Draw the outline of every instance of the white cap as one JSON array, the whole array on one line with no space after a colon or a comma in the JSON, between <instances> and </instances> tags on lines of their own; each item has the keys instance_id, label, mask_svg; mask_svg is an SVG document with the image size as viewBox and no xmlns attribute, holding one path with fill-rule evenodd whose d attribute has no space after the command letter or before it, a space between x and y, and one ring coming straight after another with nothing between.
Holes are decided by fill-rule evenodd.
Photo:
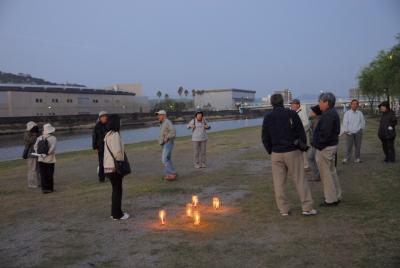
<instances>
[{"instance_id":1,"label":"white cap","mask_svg":"<svg viewBox=\"0 0 400 268\"><path fill-rule=\"evenodd\" d=\"M105 115L107 115L109 114L105 111L101 111L99 114L99 118Z\"/></svg>"},{"instance_id":2,"label":"white cap","mask_svg":"<svg viewBox=\"0 0 400 268\"><path fill-rule=\"evenodd\" d=\"M156 112L156 115L166 115L167 114L165 110L158 110L160 111Z\"/></svg>"},{"instance_id":3,"label":"white cap","mask_svg":"<svg viewBox=\"0 0 400 268\"><path fill-rule=\"evenodd\" d=\"M34 127L38 125L34 122L32 121L28 122L26 125L26 127L27 125L26 130L29 131Z\"/></svg>"},{"instance_id":4,"label":"white cap","mask_svg":"<svg viewBox=\"0 0 400 268\"><path fill-rule=\"evenodd\" d=\"M43 128L44 128L43 130L43 134L50 134L54 132L55 132L56 129L49 123L48 123L46 124L45 124Z\"/></svg>"}]
</instances>

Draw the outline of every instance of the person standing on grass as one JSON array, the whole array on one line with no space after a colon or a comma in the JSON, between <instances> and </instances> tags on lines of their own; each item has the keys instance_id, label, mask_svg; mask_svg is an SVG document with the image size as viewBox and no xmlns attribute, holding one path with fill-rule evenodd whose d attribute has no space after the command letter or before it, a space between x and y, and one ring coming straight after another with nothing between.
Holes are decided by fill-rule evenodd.
<instances>
[{"instance_id":1,"label":"person standing on grass","mask_svg":"<svg viewBox=\"0 0 400 268\"><path fill-rule=\"evenodd\" d=\"M271 103L273 107L272 112L266 114L264 118L262 129L262 142L267 152L271 154L272 168L272 173L276 203L279 210L282 216L289 216L289 206L285 192L287 177L289 173L292 177L301 202L302 210L302 214L306 216L316 215L317 211L313 207L313 202L311 192L307 181L304 176L305 172L304 168L303 157L298 145L299 141L304 144L306 143L306 135L300 118L295 111L284 108L284 102L281 94L275 94L271 96Z\"/></svg>"},{"instance_id":2,"label":"person standing on grass","mask_svg":"<svg viewBox=\"0 0 400 268\"><path fill-rule=\"evenodd\" d=\"M167 114L165 110L159 110L156 114L160 123L160 133L158 141L161 146L162 150L162 154L161 159L165 167L165 175L163 178L168 181L174 181L177 177L177 173L172 163L172 151L174 146L174 142L176 135L176 131L171 121L167 118Z\"/></svg>"},{"instance_id":3,"label":"person standing on grass","mask_svg":"<svg viewBox=\"0 0 400 268\"><path fill-rule=\"evenodd\" d=\"M314 181L320 181L320 173L317 166L316 159L316 149L311 143L311 147L309 153L309 166L311 170L312 174L312 178L309 180ZM319 105L314 105L316 106L311 107L310 118L310 139L312 142L313 136L313 131L315 130L316 126L318 123L321 116L321 111L319 107Z\"/></svg>"},{"instance_id":4,"label":"person standing on grass","mask_svg":"<svg viewBox=\"0 0 400 268\"><path fill-rule=\"evenodd\" d=\"M44 125L43 134L37 138L34 148L35 152L39 154L38 158L42 192L45 194L54 192L54 175L56 159L55 153L56 151L57 138L53 134L56 129L49 123Z\"/></svg>"},{"instance_id":5,"label":"person standing on grass","mask_svg":"<svg viewBox=\"0 0 400 268\"><path fill-rule=\"evenodd\" d=\"M39 129L36 123L32 121L27 123L26 133L25 131L24 136L24 146L23 157L27 162L28 169L27 178L29 188L36 188L40 187L41 183L40 182L38 162L37 156L33 156L32 153L34 153L34 146L39 135Z\"/></svg>"},{"instance_id":6,"label":"person standing on grass","mask_svg":"<svg viewBox=\"0 0 400 268\"><path fill-rule=\"evenodd\" d=\"M105 111L101 111L99 114L98 120L93 130L92 141L92 146L93 150L96 150L98 157L98 172L99 182L105 182L104 165L103 166L104 156L104 140L107 130L106 126L108 121L108 113Z\"/></svg>"},{"instance_id":7,"label":"person standing on grass","mask_svg":"<svg viewBox=\"0 0 400 268\"><path fill-rule=\"evenodd\" d=\"M206 168L206 146L208 137L207 136L206 130L211 129L207 122L202 111L197 111L194 117L187 126L188 129L192 129L192 140L194 152L194 167L198 169L201 168Z\"/></svg>"},{"instance_id":8,"label":"person standing on grass","mask_svg":"<svg viewBox=\"0 0 400 268\"><path fill-rule=\"evenodd\" d=\"M306 110L301 107L301 104L299 99L294 99L290 102L291 108L292 110L296 112L299 116L303 125L306 135L306 141L308 144L309 137L310 125ZM307 169L309 168L308 158L308 154L307 152L303 152L303 154L304 168Z\"/></svg>"},{"instance_id":9,"label":"person standing on grass","mask_svg":"<svg viewBox=\"0 0 400 268\"><path fill-rule=\"evenodd\" d=\"M118 115L114 115L109 117L107 124L107 132L104 139L104 172L106 176L110 181L112 186L112 197L111 214L111 218L115 220L125 220L129 218L129 214L122 211L122 199L123 189L122 187L123 175L117 173L115 165L115 161L125 161L125 152L123 142L120 135L120 119Z\"/></svg>"},{"instance_id":10,"label":"person standing on grass","mask_svg":"<svg viewBox=\"0 0 400 268\"><path fill-rule=\"evenodd\" d=\"M323 186L324 196L324 202L319 206L326 207L337 206L340 202L342 198L342 192L335 165L336 154L338 145L340 130L340 118L335 108L334 108L336 100L335 95L329 92L321 94L319 98L319 106L322 114L313 134L313 140L312 144L316 149L316 160Z\"/></svg>"},{"instance_id":11,"label":"person standing on grass","mask_svg":"<svg viewBox=\"0 0 400 268\"><path fill-rule=\"evenodd\" d=\"M395 127L397 124L397 120L394 112L390 108L389 102L385 101L378 105L379 110L382 114L381 118L378 132L378 136L382 143L382 147L385 155L384 162L387 163L395 163L395 151L394 142L396 135Z\"/></svg>"},{"instance_id":12,"label":"person standing on grass","mask_svg":"<svg viewBox=\"0 0 400 268\"><path fill-rule=\"evenodd\" d=\"M365 127L365 120L362 112L358 110L359 106L359 103L357 99L353 99L351 102L351 109L345 112L343 119L342 128L342 132L345 136L345 157L342 162L346 165L352 156L353 144L355 148L355 156L354 163L361 163L360 155L362 138L363 130Z\"/></svg>"}]
</instances>

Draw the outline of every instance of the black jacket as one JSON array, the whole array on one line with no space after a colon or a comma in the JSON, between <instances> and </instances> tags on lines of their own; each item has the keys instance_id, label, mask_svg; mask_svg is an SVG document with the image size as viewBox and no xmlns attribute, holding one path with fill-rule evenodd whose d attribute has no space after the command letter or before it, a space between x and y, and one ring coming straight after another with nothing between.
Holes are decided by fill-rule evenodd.
<instances>
[{"instance_id":1,"label":"black jacket","mask_svg":"<svg viewBox=\"0 0 400 268\"><path fill-rule=\"evenodd\" d=\"M397 120L395 114L392 110L390 110L384 113L383 112L380 122L378 133L378 137L381 139L394 139L396 135L395 127L397 124Z\"/></svg>"},{"instance_id":2,"label":"black jacket","mask_svg":"<svg viewBox=\"0 0 400 268\"><path fill-rule=\"evenodd\" d=\"M99 122L97 122L94 128L92 136L92 145L93 149L98 150L102 152L104 151L104 139L107 132L106 125L103 124Z\"/></svg>"},{"instance_id":3,"label":"black jacket","mask_svg":"<svg viewBox=\"0 0 400 268\"><path fill-rule=\"evenodd\" d=\"M316 149L321 150L329 146L333 146L338 144L340 131L340 118L335 108L331 108L324 112L321 116L318 123L315 128L313 133L313 137L312 144Z\"/></svg>"},{"instance_id":4,"label":"black jacket","mask_svg":"<svg viewBox=\"0 0 400 268\"><path fill-rule=\"evenodd\" d=\"M293 151L299 149L293 142L297 139L301 140L304 143L306 143L306 136L303 125L300 118L296 112L285 108L280 106L281 107L274 107L273 110L265 115L262 128L262 141L264 146L266 150L270 155L272 151L273 152L280 153Z\"/></svg>"}]
</instances>

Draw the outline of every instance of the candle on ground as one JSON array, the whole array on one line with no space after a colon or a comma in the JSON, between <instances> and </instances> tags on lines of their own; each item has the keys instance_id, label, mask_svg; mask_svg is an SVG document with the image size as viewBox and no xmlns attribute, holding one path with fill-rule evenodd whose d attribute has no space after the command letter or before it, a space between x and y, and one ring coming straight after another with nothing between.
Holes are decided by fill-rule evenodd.
<instances>
[{"instance_id":1,"label":"candle on ground","mask_svg":"<svg viewBox=\"0 0 400 268\"><path fill-rule=\"evenodd\" d=\"M199 225L200 223L200 215L199 211L195 211L194 214L194 225Z\"/></svg>"},{"instance_id":2,"label":"candle on ground","mask_svg":"<svg viewBox=\"0 0 400 268\"><path fill-rule=\"evenodd\" d=\"M186 206L186 214L188 217L192 217L193 216L192 213L193 209L191 208L193 207L191 203L188 203Z\"/></svg>"},{"instance_id":3,"label":"candle on ground","mask_svg":"<svg viewBox=\"0 0 400 268\"><path fill-rule=\"evenodd\" d=\"M213 205L214 210L215 209L218 209L220 205L220 201L218 197L213 197L212 201Z\"/></svg>"},{"instance_id":4,"label":"candle on ground","mask_svg":"<svg viewBox=\"0 0 400 268\"><path fill-rule=\"evenodd\" d=\"M197 206L199 201L198 200L198 196L197 195L193 195L192 198L192 203L195 208Z\"/></svg>"},{"instance_id":5,"label":"candle on ground","mask_svg":"<svg viewBox=\"0 0 400 268\"><path fill-rule=\"evenodd\" d=\"M159 212L159 216L161 225L164 225L165 223L166 211L164 210L160 210Z\"/></svg>"}]
</instances>

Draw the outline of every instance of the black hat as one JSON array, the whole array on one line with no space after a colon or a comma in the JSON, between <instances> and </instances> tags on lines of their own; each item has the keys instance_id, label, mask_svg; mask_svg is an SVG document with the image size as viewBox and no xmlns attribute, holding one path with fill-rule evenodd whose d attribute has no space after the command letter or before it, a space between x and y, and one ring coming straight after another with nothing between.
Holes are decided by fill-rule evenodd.
<instances>
[{"instance_id":1,"label":"black hat","mask_svg":"<svg viewBox=\"0 0 400 268\"><path fill-rule=\"evenodd\" d=\"M289 103L292 104L300 104L300 100L298 99L294 99Z\"/></svg>"},{"instance_id":2,"label":"black hat","mask_svg":"<svg viewBox=\"0 0 400 268\"><path fill-rule=\"evenodd\" d=\"M204 117L204 115L203 111L200 110L196 111L196 112L194 116L195 116L196 118L197 114L202 114Z\"/></svg>"},{"instance_id":3,"label":"black hat","mask_svg":"<svg viewBox=\"0 0 400 268\"><path fill-rule=\"evenodd\" d=\"M319 105L314 105L316 106L312 106L311 109L316 115L321 115L322 114L322 110L321 112Z\"/></svg>"},{"instance_id":4,"label":"black hat","mask_svg":"<svg viewBox=\"0 0 400 268\"><path fill-rule=\"evenodd\" d=\"M385 101L381 102L378 106L379 109L381 106L385 106L388 110L390 109L390 105L388 101Z\"/></svg>"}]
</instances>

